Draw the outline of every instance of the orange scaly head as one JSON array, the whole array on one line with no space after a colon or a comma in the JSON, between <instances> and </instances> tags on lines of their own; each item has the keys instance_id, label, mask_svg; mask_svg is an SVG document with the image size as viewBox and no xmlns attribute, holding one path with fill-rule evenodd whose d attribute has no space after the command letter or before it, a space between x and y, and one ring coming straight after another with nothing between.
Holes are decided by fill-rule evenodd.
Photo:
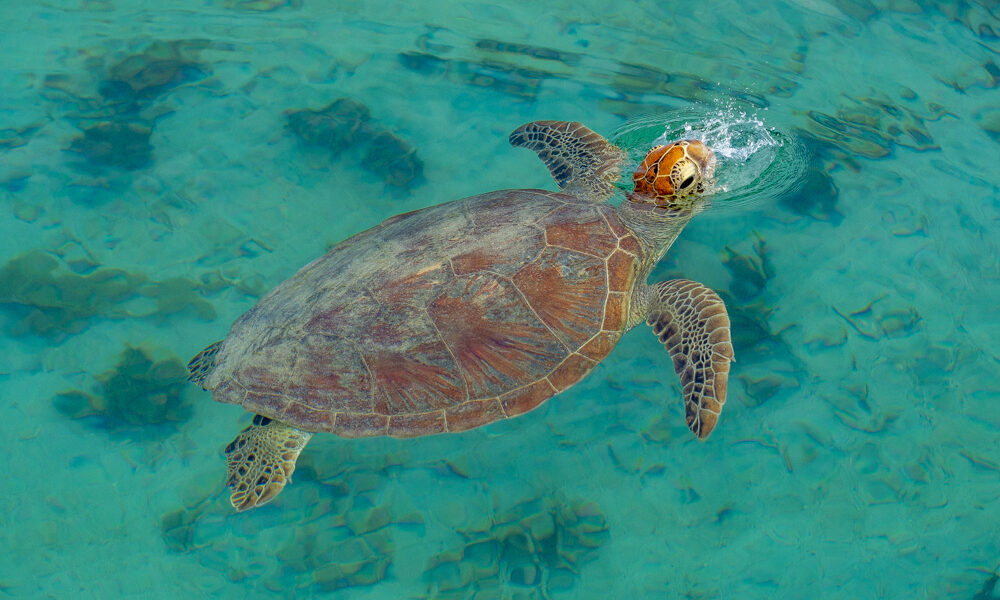
<instances>
[{"instance_id":1,"label":"orange scaly head","mask_svg":"<svg viewBox=\"0 0 1000 600\"><path fill-rule=\"evenodd\" d=\"M634 202L646 203L674 210L690 208L697 196L703 194L711 189L715 160L714 154L705 144L698 140L683 140L667 145L657 146L650 151L633 174L634 190L628 197Z\"/></svg>"}]
</instances>

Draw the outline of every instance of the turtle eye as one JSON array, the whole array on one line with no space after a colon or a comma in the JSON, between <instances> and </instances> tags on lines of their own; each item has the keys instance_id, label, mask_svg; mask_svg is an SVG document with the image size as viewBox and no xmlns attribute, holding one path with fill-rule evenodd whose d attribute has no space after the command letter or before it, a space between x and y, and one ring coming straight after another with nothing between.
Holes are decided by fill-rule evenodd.
<instances>
[{"instance_id":1,"label":"turtle eye","mask_svg":"<svg viewBox=\"0 0 1000 600\"><path fill-rule=\"evenodd\" d=\"M680 189L685 189L691 186L694 181L694 177L693 175L688 177L680 184Z\"/></svg>"}]
</instances>

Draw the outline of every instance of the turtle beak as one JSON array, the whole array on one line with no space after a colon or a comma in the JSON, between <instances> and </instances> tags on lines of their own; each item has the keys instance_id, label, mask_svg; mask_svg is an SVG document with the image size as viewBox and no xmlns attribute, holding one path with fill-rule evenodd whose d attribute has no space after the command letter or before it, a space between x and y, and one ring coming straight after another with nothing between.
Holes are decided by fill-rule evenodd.
<instances>
[{"instance_id":1,"label":"turtle beak","mask_svg":"<svg viewBox=\"0 0 1000 600\"><path fill-rule=\"evenodd\" d=\"M709 147L699 140L690 140L687 150L688 156L699 172L699 177L702 183L707 186L698 193L703 193L710 190L711 184L714 183L714 172L716 164L716 158L714 153Z\"/></svg>"}]
</instances>

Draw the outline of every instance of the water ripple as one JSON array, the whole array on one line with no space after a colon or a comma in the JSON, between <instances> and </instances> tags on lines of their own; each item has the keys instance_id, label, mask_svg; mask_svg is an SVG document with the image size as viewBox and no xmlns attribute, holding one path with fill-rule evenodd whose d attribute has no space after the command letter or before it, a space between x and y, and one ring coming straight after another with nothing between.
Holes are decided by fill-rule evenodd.
<instances>
[{"instance_id":1,"label":"water ripple","mask_svg":"<svg viewBox=\"0 0 1000 600\"><path fill-rule=\"evenodd\" d=\"M722 208L739 208L756 205L768 198L774 198L794 188L800 181L807 162L807 154L799 140L787 130L769 125L763 121L761 116L731 107L721 107L712 109L696 108L683 109L632 119L619 128L612 137L613 142L628 152L629 160L622 172L631 174L651 147L680 139L701 139L714 150L718 161L716 169L717 183L712 198L713 211ZM626 177L620 184L624 189L632 184Z\"/></svg>"}]
</instances>

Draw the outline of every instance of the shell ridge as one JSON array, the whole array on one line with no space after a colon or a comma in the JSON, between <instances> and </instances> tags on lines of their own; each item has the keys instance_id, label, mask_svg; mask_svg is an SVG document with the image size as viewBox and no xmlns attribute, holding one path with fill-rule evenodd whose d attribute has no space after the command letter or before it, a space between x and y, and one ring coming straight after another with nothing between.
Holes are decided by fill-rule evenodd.
<instances>
[{"instance_id":1,"label":"shell ridge","mask_svg":"<svg viewBox=\"0 0 1000 600\"><path fill-rule=\"evenodd\" d=\"M352 348L358 355L361 361L364 366L372 384L369 390L369 400L372 408L371 411L374 415L375 398L376 382L375 375L369 363L357 343L352 340L345 338L341 339L345 339ZM346 411L338 411L342 413Z\"/></svg>"},{"instance_id":2,"label":"shell ridge","mask_svg":"<svg viewBox=\"0 0 1000 600\"><path fill-rule=\"evenodd\" d=\"M574 351L541 317L528 298L512 278L506 278L520 296L533 315L551 335L557 339L566 350L569 355ZM539 256L532 261L526 264L522 269L538 261L541 255L539 252Z\"/></svg>"},{"instance_id":3,"label":"shell ridge","mask_svg":"<svg viewBox=\"0 0 1000 600\"><path fill-rule=\"evenodd\" d=\"M464 385L465 395L465 399L460 404L467 402L472 399L470 384L467 376L461 368L457 357L454 351L448 343L430 312L429 307L437 300L444 296L445 292L443 290L422 309L434 329L435 334L444 346L455 365L456 370L462 379Z\"/></svg>"},{"instance_id":4,"label":"shell ridge","mask_svg":"<svg viewBox=\"0 0 1000 600\"><path fill-rule=\"evenodd\" d=\"M533 222L532 221L531 225L537 225L546 219L550 217L554 213L570 205L570 204L561 200L557 198L552 198L556 200L561 203L556 206Z\"/></svg>"},{"instance_id":5,"label":"shell ridge","mask_svg":"<svg viewBox=\"0 0 1000 600\"><path fill-rule=\"evenodd\" d=\"M548 366L562 361L566 354L562 341L538 318L523 296L509 278L492 271L482 270L456 278L453 287L430 306L430 312L442 336L452 343L449 348L458 361L458 370L469 383L469 400L481 400L502 394L527 381L535 381L548 370Z\"/></svg>"},{"instance_id":6,"label":"shell ridge","mask_svg":"<svg viewBox=\"0 0 1000 600\"><path fill-rule=\"evenodd\" d=\"M557 249L561 251L573 253L591 257L599 260L606 261L606 256L596 254L566 247L561 245L550 243L546 239L546 247Z\"/></svg>"}]
</instances>

